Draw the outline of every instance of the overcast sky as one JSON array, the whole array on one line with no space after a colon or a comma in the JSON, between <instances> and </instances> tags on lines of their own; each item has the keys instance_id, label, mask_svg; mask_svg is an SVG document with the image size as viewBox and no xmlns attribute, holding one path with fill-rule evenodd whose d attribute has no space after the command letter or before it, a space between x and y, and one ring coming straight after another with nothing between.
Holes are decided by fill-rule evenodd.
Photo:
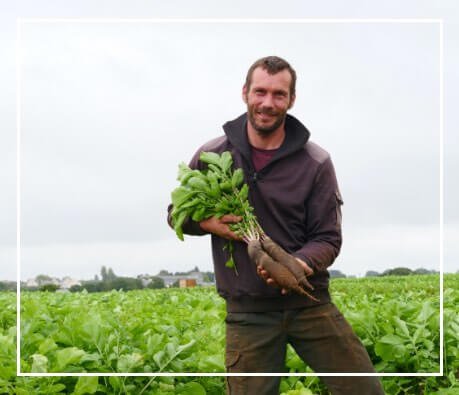
<instances>
[{"instance_id":1,"label":"overcast sky","mask_svg":"<svg viewBox=\"0 0 459 395\"><path fill-rule=\"evenodd\" d=\"M246 111L240 95L247 68L259 57L272 54L286 58L298 72L297 100L291 112L309 128L312 140L331 153L344 201L343 212L344 245L333 267L349 274L363 275L368 270L380 271L397 266L440 270L440 102L439 25L435 23L224 23L84 22L70 21L62 22L24 22L21 29L20 103L21 137L21 279L26 279L42 273L60 277L92 278L104 264L120 275L155 274L161 269L181 271L197 266L202 270L212 270L209 237L188 237L181 243L166 223L166 209L176 181L177 163L189 160L200 145L223 133L220 125ZM0 97L6 116L2 121L1 163L6 193L0 198L2 217L0 253L2 279L15 279L15 167L16 153L14 61L15 15L32 16L19 8L3 13L4 42L10 47L1 77L8 89ZM445 148L446 184L445 271L458 271L459 212L450 202L459 197L457 179L457 118L451 102L457 93L457 64L458 22L444 4L440 9L427 8L418 16L413 8L398 16L446 17L445 35ZM100 9L62 13L41 7L39 16L109 16ZM376 9L364 15L341 11L340 15L312 14L304 11L276 16L388 17ZM222 17L275 16L247 13L202 15L191 12L185 16L218 16ZM138 11L136 15L118 5L118 16L148 16ZM165 9L150 16L178 16Z\"/></svg>"}]
</instances>

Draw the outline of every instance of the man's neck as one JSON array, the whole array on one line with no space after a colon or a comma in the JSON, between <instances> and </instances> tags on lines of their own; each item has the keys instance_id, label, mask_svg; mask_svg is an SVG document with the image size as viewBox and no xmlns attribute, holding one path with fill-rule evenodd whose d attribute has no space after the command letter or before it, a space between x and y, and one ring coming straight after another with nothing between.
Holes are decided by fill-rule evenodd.
<instances>
[{"instance_id":1,"label":"man's neck","mask_svg":"<svg viewBox=\"0 0 459 395\"><path fill-rule=\"evenodd\" d=\"M278 149L284 141L285 135L285 122L277 129L273 132L267 135L256 131L248 120L247 125L248 140L251 145L256 148L269 150L274 149Z\"/></svg>"}]
</instances>

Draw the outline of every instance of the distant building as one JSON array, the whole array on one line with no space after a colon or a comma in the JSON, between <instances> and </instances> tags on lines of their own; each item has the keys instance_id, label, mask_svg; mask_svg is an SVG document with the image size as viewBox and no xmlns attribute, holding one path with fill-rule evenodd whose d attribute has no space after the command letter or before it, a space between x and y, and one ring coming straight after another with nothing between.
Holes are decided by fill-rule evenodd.
<instances>
[{"instance_id":1,"label":"distant building","mask_svg":"<svg viewBox=\"0 0 459 395\"><path fill-rule=\"evenodd\" d=\"M138 279L141 281L143 287L147 287L148 285L152 280L152 278L153 276L146 274L140 274L142 275L138 275L137 278Z\"/></svg>"},{"instance_id":2,"label":"distant building","mask_svg":"<svg viewBox=\"0 0 459 395\"><path fill-rule=\"evenodd\" d=\"M197 284L202 285L204 282L203 277L203 273L199 271L193 271L184 276L184 278L189 279L193 279L195 280Z\"/></svg>"},{"instance_id":3,"label":"distant building","mask_svg":"<svg viewBox=\"0 0 459 395\"><path fill-rule=\"evenodd\" d=\"M38 285L41 286L47 285L50 284L56 285L60 285L61 280L56 277L51 277L53 278L43 279L38 279Z\"/></svg>"},{"instance_id":4,"label":"distant building","mask_svg":"<svg viewBox=\"0 0 459 395\"><path fill-rule=\"evenodd\" d=\"M26 286L29 287L39 287L50 284L56 285L60 285L60 281L59 279L55 277L42 276L38 276L34 279L30 279L26 281Z\"/></svg>"},{"instance_id":5,"label":"distant building","mask_svg":"<svg viewBox=\"0 0 459 395\"><path fill-rule=\"evenodd\" d=\"M75 279L71 278L67 276L68 277L64 277L60 282L59 285L61 289L70 289L72 286L77 285L82 285L80 280Z\"/></svg>"},{"instance_id":6,"label":"distant building","mask_svg":"<svg viewBox=\"0 0 459 395\"><path fill-rule=\"evenodd\" d=\"M182 288L195 287L197 284L195 279L190 279L186 278L188 279L180 279L179 282L179 287Z\"/></svg>"},{"instance_id":7,"label":"distant building","mask_svg":"<svg viewBox=\"0 0 459 395\"><path fill-rule=\"evenodd\" d=\"M39 286L38 282L34 279L28 279L25 284L26 287L37 287Z\"/></svg>"},{"instance_id":8,"label":"distant building","mask_svg":"<svg viewBox=\"0 0 459 395\"><path fill-rule=\"evenodd\" d=\"M180 275L158 275L157 277L161 278L164 282L166 287L172 286L175 282L179 281L179 285L181 280L194 280L196 285L209 285L214 283L209 283L204 281L204 273L203 273L199 271L193 271L191 272L186 274Z\"/></svg>"},{"instance_id":9,"label":"distant building","mask_svg":"<svg viewBox=\"0 0 459 395\"><path fill-rule=\"evenodd\" d=\"M33 279L28 279L25 283L25 288L38 288L50 284L58 286L61 289L70 289L74 285L81 285L80 280L74 279L68 276L67 276L62 279L57 278L53 277L40 277Z\"/></svg>"}]
</instances>

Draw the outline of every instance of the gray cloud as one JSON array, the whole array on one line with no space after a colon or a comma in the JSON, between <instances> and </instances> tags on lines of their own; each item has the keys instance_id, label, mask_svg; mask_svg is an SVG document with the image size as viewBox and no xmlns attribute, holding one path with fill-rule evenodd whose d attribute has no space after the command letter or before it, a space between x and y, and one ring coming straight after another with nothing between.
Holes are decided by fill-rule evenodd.
<instances>
[{"instance_id":1,"label":"gray cloud","mask_svg":"<svg viewBox=\"0 0 459 395\"><path fill-rule=\"evenodd\" d=\"M220 124L226 120L219 104L222 96L233 95L227 106L233 118L244 110L240 95L243 71L255 57L247 54L256 43L260 54L276 52L290 36L305 38L283 51L299 71L298 102L293 112L307 124L310 117L312 134L335 158L346 204L359 210L346 215L349 222L394 223L433 223L437 221L438 189L438 85L436 35L435 26L347 25L153 25L149 26L81 24L25 25L24 44L24 84L22 145L24 234L26 242L34 242L37 237L44 240L93 238L116 239L116 225L129 228L132 240L158 236L148 218L158 219L163 213L178 161L190 159L191 153L209 137L220 134ZM260 29L266 37L261 43L254 33ZM48 225L36 233L38 223L44 224L44 216ZM178 157L179 146L186 147L186 153ZM211 133L201 133L202 125Z\"/></svg>"}]
</instances>

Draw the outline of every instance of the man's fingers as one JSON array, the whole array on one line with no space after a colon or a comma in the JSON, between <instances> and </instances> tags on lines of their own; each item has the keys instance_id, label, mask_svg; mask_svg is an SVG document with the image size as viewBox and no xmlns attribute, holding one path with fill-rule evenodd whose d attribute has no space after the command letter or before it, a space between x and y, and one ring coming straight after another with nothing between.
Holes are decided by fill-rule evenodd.
<instances>
[{"instance_id":1,"label":"man's fingers","mask_svg":"<svg viewBox=\"0 0 459 395\"><path fill-rule=\"evenodd\" d=\"M220 219L221 222L225 224L229 224L241 222L242 218L243 217L230 214L226 214L228 215L223 215Z\"/></svg>"},{"instance_id":2,"label":"man's fingers","mask_svg":"<svg viewBox=\"0 0 459 395\"><path fill-rule=\"evenodd\" d=\"M268 272L261 267L258 267L257 270L258 274L265 280L268 285L273 286L277 286L277 284L275 281L275 280L270 277Z\"/></svg>"},{"instance_id":3,"label":"man's fingers","mask_svg":"<svg viewBox=\"0 0 459 395\"><path fill-rule=\"evenodd\" d=\"M264 278L262 279L269 280L267 279L271 280L271 283L274 282L270 277L268 272L264 270L261 272L261 276Z\"/></svg>"},{"instance_id":4,"label":"man's fingers","mask_svg":"<svg viewBox=\"0 0 459 395\"><path fill-rule=\"evenodd\" d=\"M273 285L274 281L272 278L271 279L269 274L265 269L264 270L262 266L258 266L257 270L259 275L268 283Z\"/></svg>"},{"instance_id":5,"label":"man's fingers","mask_svg":"<svg viewBox=\"0 0 459 395\"><path fill-rule=\"evenodd\" d=\"M242 221L242 217L233 215L232 214L228 214L226 215L225 215L220 218L220 222L226 229L224 236L227 239L231 240L242 241L243 239L242 237L238 235L230 229L229 225L232 224Z\"/></svg>"},{"instance_id":6,"label":"man's fingers","mask_svg":"<svg viewBox=\"0 0 459 395\"><path fill-rule=\"evenodd\" d=\"M313 270L307 263L300 259L296 257L297 262L300 263L300 264L303 268L305 270L306 276L310 276L315 273L314 272Z\"/></svg>"},{"instance_id":7,"label":"man's fingers","mask_svg":"<svg viewBox=\"0 0 459 395\"><path fill-rule=\"evenodd\" d=\"M241 237L231 230L229 226L230 224L239 222L243 218L238 216L232 215L226 215L221 218L218 218L214 216L207 219L199 222L201 228L205 231L216 235L225 239L231 240L242 241L242 237Z\"/></svg>"},{"instance_id":8,"label":"man's fingers","mask_svg":"<svg viewBox=\"0 0 459 395\"><path fill-rule=\"evenodd\" d=\"M314 288L306 278L303 278L300 282L300 284L304 287L311 289L309 290L314 290Z\"/></svg>"},{"instance_id":9,"label":"man's fingers","mask_svg":"<svg viewBox=\"0 0 459 395\"><path fill-rule=\"evenodd\" d=\"M269 275L267 271L262 268L261 266L257 266L257 274L265 280L265 281L269 279Z\"/></svg>"},{"instance_id":10,"label":"man's fingers","mask_svg":"<svg viewBox=\"0 0 459 395\"><path fill-rule=\"evenodd\" d=\"M241 241L243 240L242 237L241 237L232 231L230 230L228 230L225 235L225 238L231 240Z\"/></svg>"}]
</instances>

